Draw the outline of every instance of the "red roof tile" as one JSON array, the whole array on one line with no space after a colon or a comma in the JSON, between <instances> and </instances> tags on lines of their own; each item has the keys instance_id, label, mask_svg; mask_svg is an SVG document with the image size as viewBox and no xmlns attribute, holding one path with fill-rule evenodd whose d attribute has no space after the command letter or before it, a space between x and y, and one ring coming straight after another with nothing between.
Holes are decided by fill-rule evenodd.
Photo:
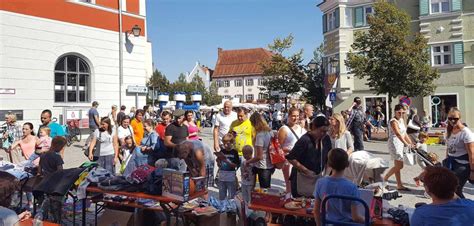
<instances>
[{"instance_id":1,"label":"red roof tile","mask_svg":"<svg viewBox=\"0 0 474 226\"><path fill-rule=\"evenodd\" d=\"M212 78L232 77L236 76L257 75L261 75L263 72L259 64L260 62L271 59L272 53L264 48L243 49L233 50L222 50L220 47L218 50L218 57L215 69L212 75Z\"/></svg>"}]
</instances>

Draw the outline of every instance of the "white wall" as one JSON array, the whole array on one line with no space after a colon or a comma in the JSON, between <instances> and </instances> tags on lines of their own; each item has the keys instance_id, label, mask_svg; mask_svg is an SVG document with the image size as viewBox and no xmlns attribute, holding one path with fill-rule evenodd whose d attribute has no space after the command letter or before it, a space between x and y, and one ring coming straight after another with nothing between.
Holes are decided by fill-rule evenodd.
<instances>
[{"instance_id":1,"label":"white wall","mask_svg":"<svg viewBox=\"0 0 474 226\"><path fill-rule=\"evenodd\" d=\"M118 33L111 31L35 17L8 12L0 11L0 88L16 88L16 95L0 95L0 110L24 110L24 121L39 122L39 115L42 110L48 108L53 110L53 116L57 117L62 114L65 108L89 108L90 103L68 104L54 102L54 66L59 57L68 53L80 54L89 62L91 70L91 101L97 100L100 104L99 113L104 116L109 110L112 104L119 105L119 56ZM146 37L139 37L129 36L133 47L131 53L127 52L127 47L123 47L124 65L124 75L122 91L122 104L126 105L128 109L136 104L134 96L126 96L126 86L131 85L145 85L147 76L152 74L151 44L146 41ZM143 106L145 102L145 96L139 98L139 105Z\"/></svg>"},{"instance_id":2,"label":"white wall","mask_svg":"<svg viewBox=\"0 0 474 226\"><path fill-rule=\"evenodd\" d=\"M212 80L217 82L219 79L220 81L229 80L230 82L230 86L228 87L219 87L218 90L218 95L224 96L225 95L229 95L232 97L236 96L235 95L244 93L243 97L245 101L245 95L249 94L253 94L254 96L254 101L255 101L260 98L259 97L260 90L258 84L258 78L262 78L262 76L248 76L244 77L244 79L241 77L218 78ZM244 91L242 87L243 86L238 87L234 86L234 80L238 80L239 79L243 79L242 84L243 82L244 89ZM253 86L246 86L244 81L248 79L253 79L254 81Z\"/></svg>"}]
</instances>

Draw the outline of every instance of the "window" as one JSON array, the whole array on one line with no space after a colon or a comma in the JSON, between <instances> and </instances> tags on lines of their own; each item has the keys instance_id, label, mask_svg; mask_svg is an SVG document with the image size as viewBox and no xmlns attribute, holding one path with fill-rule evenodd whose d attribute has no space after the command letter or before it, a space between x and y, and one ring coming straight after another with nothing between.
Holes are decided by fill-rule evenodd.
<instances>
[{"instance_id":1,"label":"window","mask_svg":"<svg viewBox=\"0 0 474 226\"><path fill-rule=\"evenodd\" d=\"M266 80L263 78L259 78L258 81L258 85L261 86L266 86Z\"/></svg>"},{"instance_id":2,"label":"window","mask_svg":"<svg viewBox=\"0 0 474 226\"><path fill-rule=\"evenodd\" d=\"M240 94L238 94L234 96L234 98L239 99L241 102L242 98L242 95Z\"/></svg>"},{"instance_id":3,"label":"window","mask_svg":"<svg viewBox=\"0 0 474 226\"><path fill-rule=\"evenodd\" d=\"M328 17L327 22L327 27L328 31L332 30L336 28L336 20L337 14L336 16L336 11L333 11L327 14Z\"/></svg>"},{"instance_id":4,"label":"window","mask_svg":"<svg viewBox=\"0 0 474 226\"><path fill-rule=\"evenodd\" d=\"M364 20L365 18L364 24L367 25L368 23L368 16L373 14L373 10L372 6L368 6L363 9L365 9L364 12L365 12L364 15Z\"/></svg>"},{"instance_id":5,"label":"window","mask_svg":"<svg viewBox=\"0 0 474 226\"><path fill-rule=\"evenodd\" d=\"M254 82L253 79L246 79L246 86L253 86Z\"/></svg>"},{"instance_id":6,"label":"window","mask_svg":"<svg viewBox=\"0 0 474 226\"><path fill-rule=\"evenodd\" d=\"M452 59L451 61L452 56L451 45L437 45L439 46L434 46L432 47L433 57L433 66L439 66L448 65L452 64Z\"/></svg>"},{"instance_id":7,"label":"window","mask_svg":"<svg viewBox=\"0 0 474 226\"><path fill-rule=\"evenodd\" d=\"M242 79L236 79L238 80L234 80L234 86L237 87L241 87L242 85Z\"/></svg>"},{"instance_id":8,"label":"window","mask_svg":"<svg viewBox=\"0 0 474 226\"><path fill-rule=\"evenodd\" d=\"M246 100L249 101L253 101L254 99L254 95L252 94L247 94L246 96Z\"/></svg>"},{"instance_id":9,"label":"window","mask_svg":"<svg viewBox=\"0 0 474 226\"><path fill-rule=\"evenodd\" d=\"M79 103L90 102L90 90L90 69L88 63L83 59L77 56L73 55L68 55L60 58L57 62L55 66L54 89L54 98L55 102L60 102Z\"/></svg>"},{"instance_id":10,"label":"window","mask_svg":"<svg viewBox=\"0 0 474 226\"><path fill-rule=\"evenodd\" d=\"M268 98L268 94L264 93L259 93L259 98L257 99L264 100L262 99L267 99Z\"/></svg>"},{"instance_id":11,"label":"window","mask_svg":"<svg viewBox=\"0 0 474 226\"><path fill-rule=\"evenodd\" d=\"M358 27L367 26L367 20L368 16L374 13L372 6L368 5L369 6L363 6L354 8L354 19L353 24L354 22L354 27Z\"/></svg>"},{"instance_id":12,"label":"window","mask_svg":"<svg viewBox=\"0 0 474 226\"><path fill-rule=\"evenodd\" d=\"M223 81L221 80L217 80L216 83L218 87L223 87Z\"/></svg>"},{"instance_id":13,"label":"window","mask_svg":"<svg viewBox=\"0 0 474 226\"><path fill-rule=\"evenodd\" d=\"M354 9L350 8L345 8L345 26L348 27L352 27L352 10Z\"/></svg>"},{"instance_id":14,"label":"window","mask_svg":"<svg viewBox=\"0 0 474 226\"><path fill-rule=\"evenodd\" d=\"M441 13L450 12L450 5L449 0L431 0L431 12L432 14Z\"/></svg>"},{"instance_id":15,"label":"window","mask_svg":"<svg viewBox=\"0 0 474 226\"><path fill-rule=\"evenodd\" d=\"M224 80L223 83L223 87L229 87L230 85L230 81L228 80Z\"/></svg>"},{"instance_id":16,"label":"window","mask_svg":"<svg viewBox=\"0 0 474 226\"><path fill-rule=\"evenodd\" d=\"M229 95L225 95L224 94L223 99L225 99L229 100L231 97Z\"/></svg>"}]
</instances>

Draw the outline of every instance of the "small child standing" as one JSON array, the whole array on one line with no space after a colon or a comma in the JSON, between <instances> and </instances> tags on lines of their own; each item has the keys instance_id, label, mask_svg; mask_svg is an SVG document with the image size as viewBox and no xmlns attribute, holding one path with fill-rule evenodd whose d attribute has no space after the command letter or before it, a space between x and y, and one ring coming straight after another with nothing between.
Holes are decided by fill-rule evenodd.
<instances>
[{"instance_id":1,"label":"small child standing","mask_svg":"<svg viewBox=\"0 0 474 226\"><path fill-rule=\"evenodd\" d=\"M219 169L219 200L233 199L236 193L237 186L236 181L236 171L240 164L240 158L237 151L233 148L235 143L234 135L230 134L226 134L223 138L223 146L220 152L216 152L217 158L217 162Z\"/></svg>"},{"instance_id":2,"label":"small child standing","mask_svg":"<svg viewBox=\"0 0 474 226\"><path fill-rule=\"evenodd\" d=\"M426 143L429 137L427 133L423 132L420 132L418 136L418 141L416 145L417 151L422 155L428 157L427 159L431 161L432 164L436 166L440 166L441 165L438 160L438 156L436 154L428 152L428 147ZM418 187L422 184L419 182L422 182L425 173L424 169L417 177L413 178L417 187ZM426 163L418 157L417 158L417 162L419 166L423 169L426 167Z\"/></svg>"},{"instance_id":3,"label":"small child standing","mask_svg":"<svg viewBox=\"0 0 474 226\"><path fill-rule=\"evenodd\" d=\"M121 163L120 170L119 169L120 174L123 174L129 162L132 157L132 154L136 147L131 136L129 135L124 138L124 143L121 147L120 154L120 159Z\"/></svg>"},{"instance_id":4,"label":"small child standing","mask_svg":"<svg viewBox=\"0 0 474 226\"><path fill-rule=\"evenodd\" d=\"M35 165L36 165L40 162L35 160L38 158L44 153L50 150L52 139L50 136L51 131L49 127L41 127L39 131L39 139L36 140L36 149L34 153L32 154L28 160L29 162L33 162L35 161Z\"/></svg>"},{"instance_id":5,"label":"small child standing","mask_svg":"<svg viewBox=\"0 0 474 226\"><path fill-rule=\"evenodd\" d=\"M244 200L247 205L250 203L251 195L251 193L255 185L255 175L252 170L253 165L251 164L245 164L248 160L252 159L253 154L253 150L252 146L248 145L246 145L242 148L243 156L244 160L242 161L241 168L241 185L242 195Z\"/></svg>"},{"instance_id":6,"label":"small child standing","mask_svg":"<svg viewBox=\"0 0 474 226\"><path fill-rule=\"evenodd\" d=\"M317 225L321 225L320 207L323 199L329 195L340 195L351 196L357 198L361 197L356 185L344 177L344 171L349 165L348 154L342 149L336 148L329 151L327 164L332 170L332 174L326 177L320 178L316 183L314 194L315 199L314 212L313 212ZM358 215L357 210L357 203L353 201L347 200L335 199L328 202L326 207L327 213L326 212L327 219L333 221L352 222L363 223L364 218Z\"/></svg>"}]
</instances>

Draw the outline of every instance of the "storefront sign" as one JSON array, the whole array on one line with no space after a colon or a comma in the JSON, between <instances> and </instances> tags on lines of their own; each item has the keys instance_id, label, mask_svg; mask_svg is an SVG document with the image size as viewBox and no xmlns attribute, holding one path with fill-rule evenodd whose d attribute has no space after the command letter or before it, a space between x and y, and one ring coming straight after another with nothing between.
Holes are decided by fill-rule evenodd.
<instances>
[{"instance_id":1,"label":"storefront sign","mask_svg":"<svg viewBox=\"0 0 474 226\"><path fill-rule=\"evenodd\" d=\"M16 90L13 88L0 88L0 94L5 94L12 95L16 93Z\"/></svg>"},{"instance_id":2,"label":"storefront sign","mask_svg":"<svg viewBox=\"0 0 474 226\"><path fill-rule=\"evenodd\" d=\"M3 119L6 114L11 113L15 114L17 119L17 121L22 121L23 119L23 110L0 110L0 117L3 117L0 119Z\"/></svg>"},{"instance_id":3,"label":"storefront sign","mask_svg":"<svg viewBox=\"0 0 474 226\"><path fill-rule=\"evenodd\" d=\"M135 85L137 86L128 86L127 88L127 92L132 93L147 94L148 92L148 88L145 86L141 86Z\"/></svg>"}]
</instances>

